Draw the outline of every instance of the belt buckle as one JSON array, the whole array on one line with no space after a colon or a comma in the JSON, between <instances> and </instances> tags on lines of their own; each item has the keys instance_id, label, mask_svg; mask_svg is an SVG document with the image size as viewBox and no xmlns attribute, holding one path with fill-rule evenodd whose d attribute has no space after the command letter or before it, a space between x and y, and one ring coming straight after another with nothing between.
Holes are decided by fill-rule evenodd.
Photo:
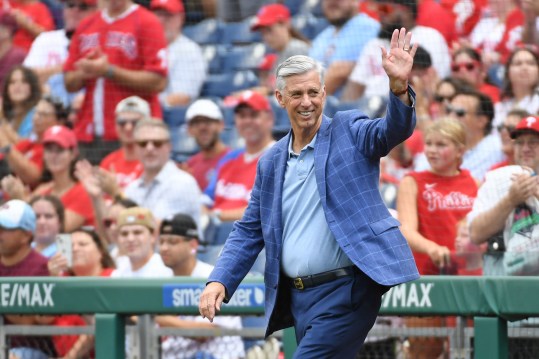
<instances>
[{"instance_id":1,"label":"belt buckle","mask_svg":"<svg viewBox=\"0 0 539 359\"><path fill-rule=\"evenodd\" d=\"M299 290L303 290L304 289L304 285L302 279L300 278L295 278L294 280L294 284L295 288Z\"/></svg>"}]
</instances>

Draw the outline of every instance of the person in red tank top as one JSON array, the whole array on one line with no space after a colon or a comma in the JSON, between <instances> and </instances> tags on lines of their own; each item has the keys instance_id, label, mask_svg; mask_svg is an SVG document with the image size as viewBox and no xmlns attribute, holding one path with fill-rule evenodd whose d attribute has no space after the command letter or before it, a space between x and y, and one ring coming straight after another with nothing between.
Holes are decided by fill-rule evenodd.
<instances>
[{"instance_id":1,"label":"person in red tank top","mask_svg":"<svg viewBox=\"0 0 539 359\"><path fill-rule=\"evenodd\" d=\"M466 145L466 134L463 126L459 121L450 119L440 119L425 130L425 153L431 167L430 171L412 172L403 178L399 187L397 201L397 209L402 226L401 230L413 252L420 275L451 274L458 274L457 262L453 256L455 249L468 246L461 242L457 248L457 234L460 223L472 208L477 192L477 184L469 172L460 168ZM419 353L429 352L423 357L438 358L443 351L443 339L421 338L410 339L410 347L411 357L420 357ZM434 317L409 320L407 325L445 326L443 318ZM430 345L425 345L428 339Z\"/></svg>"}]
</instances>

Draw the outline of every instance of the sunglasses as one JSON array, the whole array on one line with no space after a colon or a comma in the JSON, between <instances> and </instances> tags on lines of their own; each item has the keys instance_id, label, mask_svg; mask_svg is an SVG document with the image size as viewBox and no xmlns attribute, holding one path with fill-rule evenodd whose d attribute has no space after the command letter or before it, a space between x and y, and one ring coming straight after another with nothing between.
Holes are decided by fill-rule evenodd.
<instances>
[{"instance_id":1,"label":"sunglasses","mask_svg":"<svg viewBox=\"0 0 539 359\"><path fill-rule=\"evenodd\" d=\"M496 127L498 131L498 132L502 132L504 130L508 132L509 133L513 132L515 130L515 126L510 126L501 124Z\"/></svg>"},{"instance_id":2,"label":"sunglasses","mask_svg":"<svg viewBox=\"0 0 539 359\"><path fill-rule=\"evenodd\" d=\"M162 147L163 145L168 143L170 141L168 140L144 140L140 141L137 141L136 143L139 147L144 148L145 148L151 143L154 148L158 149Z\"/></svg>"},{"instance_id":3,"label":"sunglasses","mask_svg":"<svg viewBox=\"0 0 539 359\"><path fill-rule=\"evenodd\" d=\"M139 120L132 120L120 118L116 119L116 124L122 128L129 124L133 127L136 125Z\"/></svg>"},{"instance_id":4,"label":"sunglasses","mask_svg":"<svg viewBox=\"0 0 539 359\"><path fill-rule=\"evenodd\" d=\"M76 8L81 11L85 11L91 8L93 8L93 6L91 6L85 3L69 2L65 2L65 7L71 9Z\"/></svg>"},{"instance_id":5,"label":"sunglasses","mask_svg":"<svg viewBox=\"0 0 539 359\"><path fill-rule=\"evenodd\" d=\"M479 63L476 61L472 61L474 62L458 63L453 63L451 66L451 71L454 72L458 72L462 70L463 68L467 70L465 71L471 71L475 69L479 66Z\"/></svg>"},{"instance_id":6,"label":"sunglasses","mask_svg":"<svg viewBox=\"0 0 539 359\"><path fill-rule=\"evenodd\" d=\"M467 113L465 109L453 107L451 106L446 106L445 111L446 109L447 114L455 113L456 116L460 118L464 117Z\"/></svg>"},{"instance_id":7,"label":"sunglasses","mask_svg":"<svg viewBox=\"0 0 539 359\"><path fill-rule=\"evenodd\" d=\"M104 219L103 220L103 225L107 228L109 228L117 223L116 219L108 218Z\"/></svg>"},{"instance_id":8,"label":"sunglasses","mask_svg":"<svg viewBox=\"0 0 539 359\"><path fill-rule=\"evenodd\" d=\"M438 103L442 103L448 101L450 101L452 97L448 96L434 95L434 96L433 100Z\"/></svg>"}]
</instances>

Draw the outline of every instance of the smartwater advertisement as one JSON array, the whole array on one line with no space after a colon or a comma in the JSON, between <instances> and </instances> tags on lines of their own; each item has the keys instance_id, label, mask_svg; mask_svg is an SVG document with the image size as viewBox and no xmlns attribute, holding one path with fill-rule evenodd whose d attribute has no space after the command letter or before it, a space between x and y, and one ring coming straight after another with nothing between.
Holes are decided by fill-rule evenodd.
<instances>
[{"instance_id":1,"label":"smartwater advertisement","mask_svg":"<svg viewBox=\"0 0 539 359\"><path fill-rule=\"evenodd\" d=\"M205 287L204 285L190 284L168 284L163 286L163 306L168 308L173 307L195 306L198 307L199 299ZM263 284L241 284L238 288L229 302L226 306L231 307L257 307L264 308L265 292Z\"/></svg>"}]
</instances>

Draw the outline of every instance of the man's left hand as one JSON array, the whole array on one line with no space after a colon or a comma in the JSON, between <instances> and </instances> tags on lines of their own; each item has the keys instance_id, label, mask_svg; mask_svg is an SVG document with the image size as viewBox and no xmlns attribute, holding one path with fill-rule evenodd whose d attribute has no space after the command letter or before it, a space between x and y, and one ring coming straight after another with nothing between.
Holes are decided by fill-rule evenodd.
<instances>
[{"instance_id":1,"label":"man's left hand","mask_svg":"<svg viewBox=\"0 0 539 359\"><path fill-rule=\"evenodd\" d=\"M398 95L404 93L408 86L408 80L412 69L413 61L418 45L417 43L411 46L411 42L412 32L407 33L405 28L401 28L400 31L396 28L392 35L389 52L387 52L385 48L381 47L382 55L382 64L384 69L390 80L390 88L393 93Z\"/></svg>"}]
</instances>

